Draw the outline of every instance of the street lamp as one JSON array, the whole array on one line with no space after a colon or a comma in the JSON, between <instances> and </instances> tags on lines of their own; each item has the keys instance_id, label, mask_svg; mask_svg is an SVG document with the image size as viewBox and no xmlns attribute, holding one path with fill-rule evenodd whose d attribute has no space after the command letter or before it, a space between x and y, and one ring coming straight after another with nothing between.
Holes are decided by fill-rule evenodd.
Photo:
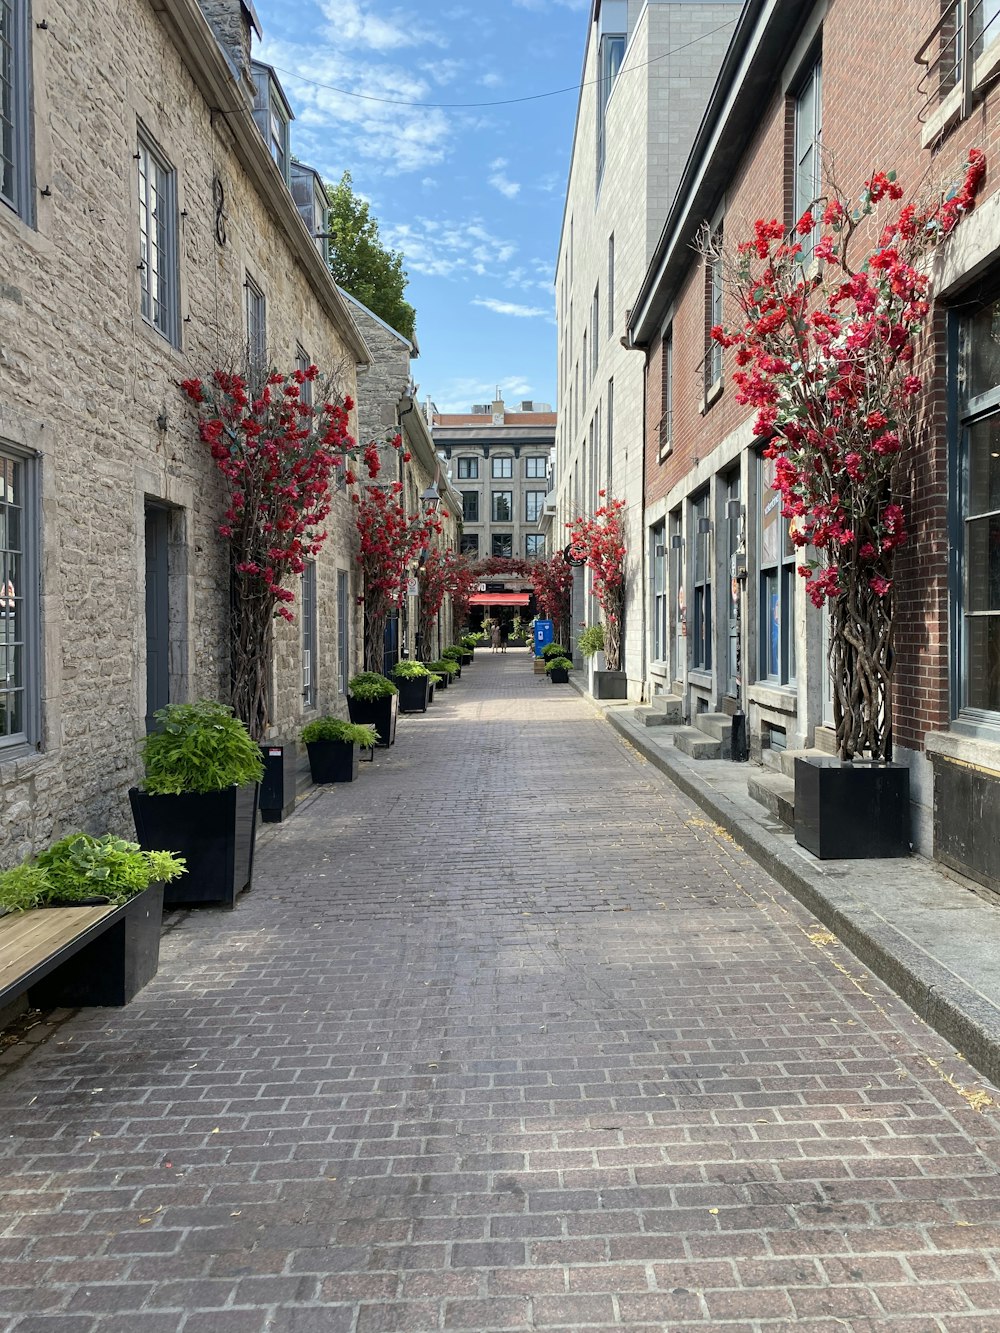
<instances>
[{"instance_id":1,"label":"street lamp","mask_svg":"<svg viewBox=\"0 0 1000 1333\"><path fill-rule=\"evenodd\" d=\"M424 514L431 515L436 513L440 506L441 502L441 496L436 481L432 481L425 491L421 494L420 501Z\"/></svg>"}]
</instances>

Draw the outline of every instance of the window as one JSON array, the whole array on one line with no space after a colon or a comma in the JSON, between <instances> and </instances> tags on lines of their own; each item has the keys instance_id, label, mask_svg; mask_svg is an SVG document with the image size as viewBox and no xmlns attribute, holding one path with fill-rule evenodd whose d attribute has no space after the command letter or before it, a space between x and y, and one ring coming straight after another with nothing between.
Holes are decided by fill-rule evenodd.
<instances>
[{"instance_id":1,"label":"window","mask_svg":"<svg viewBox=\"0 0 1000 1333\"><path fill-rule=\"evenodd\" d=\"M32 459L17 455L0 444L0 754L29 745L37 738L37 713L39 689L35 640L38 608L33 591L37 577L36 542L37 528L34 499L35 465Z\"/></svg>"},{"instance_id":2,"label":"window","mask_svg":"<svg viewBox=\"0 0 1000 1333\"><path fill-rule=\"evenodd\" d=\"M347 571L337 571L337 616L338 692L347 695L350 672L350 577Z\"/></svg>"},{"instance_id":3,"label":"window","mask_svg":"<svg viewBox=\"0 0 1000 1333\"><path fill-rule=\"evenodd\" d=\"M822 63L816 60L801 85L795 99L794 152L794 223L822 195L822 167L821 154L822 120L821 83ZM818 235L818 227L801 239L803 260L809 260Z\"/></svg>"},{"instance_id":4,"label":"window","mask_svg":"<svg viewBox=\"0 0 1000 1333\"><path fill-rule=\"evenodd\" d=\"M999 721L1000 707L1000 299L964 319L961 326L960 437L955 486L961 542L958 631L960 637L958 707L971 720Z\"/></svg>"},{"instance_id":5,"label":"window","mask_svg":"<svg viewBox=\"0 0 1000 1333\"><path fill-rule=\"evenodd\" d=\"M721 249L723 241L723 233L721 224L714 233L712 240L716 253L709 262L708 271L708 330L722 323L723 307L723 282ZM707 360L709 372L707 386L710 389L722 381L722 346L709 338L708 343Z\"/></svg>"},{"instance_id":6,"label":"window","mask_svg":"<svg viewBox=\"0 0 1000 1333\"><path fill-rule=\"evenodd\" d=\"M663 336L661 370L661 415L658 428L659 460L663 461L670 453L672 446L672 435L673 339L671 326Z\"/></svg>"},{"instance_id":7,"label":"window","mask_svg":"<svg viewBox=\"0 0 1000 1333\"><path fill-rule=\"evenodd\" d=\"M305 375L312 363L308 353L301 345L297 343L296 350L296 369ZM313 381L305 378L300 387L300 401L309 406L313 406Z\"/></svg>"},{"instance_id":8,"label":"window","mask_svg":"<svg viewBox=\"0 0 1000 1333\"><path fill-rule=\"evenodd\" d=\"M178 303L176 182L175 173L150 144L140 135L137 157L140 248L139 268L140 284L140 305L142 318L173 344L177 346L179 334Z\"/></svg>"},{"instance_id":9,"label":"window","mask_svg":"<svg viewBox=\"0 0 1000 1333\"><path fill-rule=\"evenodd\" d=\"M463 513L463 520L469 522L479 522L479 493L476 491L462 491Z\"/></svg>"},{"instance_id":10,"label":"window","mask_svg":"<svg viewBox=\"0 0 1000 1333\"><path fill-rule=\"evenodd\" d=\"M736 576L740 557L745 559L744 542L744 527L740 489L740 475L738 469L725 478L725 492L726 504L724 523L727 541L727 571L729 576L727 667L726 694L737 698L741 681L740 638L741 603L742 585Z\"/></svg>"},{"instance_id":11,"label":"window","mask_svg":"<svg viewBox=\"0 0 1000 1333\"><path fill-rule=\"evenodd\" d=\"M547 475L547 465L548 461L547 457L543 455L537 456L528 456L525 460L525 477L531 479L544 479Z\"/></svg>"},{"instance_id":12,"label":"window","mask_svg":"<svg viewBox=\"0 0 1000 1333\"><path fill-rule=\"evenodd\" d=\"M672 656L672 680L681 680L686 666L687 631L685 569L681 511L678 509L669 515L668 530L670 541L670 576L674 593L673 637Z\"/></svg>"},{"instance_id":13,"label":"window","mask_svg":"<svg viewBox=\"0 0 1000 1333\"><path fill-rule=\"evenodd\" d=\"M665 661L668 653L668 610L667 589L666 524L661 522L650 530L653 575L652 582L653 610L652 618L653 634L652 652L654 661Z\"/></svg>"},{"instance_id":14,"label":"window","mask_svg":"<svg viewBox=\"0 0 1000 1333\"><path fill-rule=\"evenodd\" d=\"M795 551L786 522L782 518L780 493L774 489L776 460L758 457L758 531L760 595L759 617L760 631L759 669L761 678L783 684L793 682L795 677L794 620Z\"/></svg>"},{"instance_id":15,"label":"window","mask_svg":"<svg viewBox=\"0 0 1000 1333\"><path fill-rule=\"evenodd\" d=\"M478 555L479 551L479 534L462 534L460 544L460 553L465 554Z\"/></svg>"},{"instance_id":16,"label":"window","mask_svg":"<svg viewBox=\"0 0 1000 1333\"><path fill-rule=\"evenodd\" d=\"M604 168L606 156L606 115L608 102L625 54L626 38L624 34L613 34L607 33L601 38L598 54L597 121L597 182L599 187Z\"/></svg>"},{"instance_id":17,"label":"window","mask_svg":"<svg viewBox=\"0 0 1000 1333\"><path fill-rule=\"evenodd\" d=\"M541 518L545 504L546 492L541 490L525 492L525 523L538 523Z\"/></svg>"},{"instance_id":18,"label":"window","mask_svg":"<svg viewBox=\"0 0 1000 1333\"><path fill-rule=\"evenodd\" d=\"M608 380L606 423L607 461L605 487L610 497L613 487L613 459L614 437L614 378Z\"/></svg>"},{"instance_id":19,"label":"window","mask_svg":"<svg viewBox=\"0 0 1000 1333\"><path fill-rule=\"evenodd\" d=\"M588 334L585 328L582 338L582 353L583 377L583 386L585 391L588 383L589 366L588 355Z\"/></svg>"},{"instance_id":20,"label":"window","mask_svg":"<svg viewBox=\"0 0 1000 1333\"><path fill-rule=\"evenodd\" d=\"M599 359L600 309L599 283L594 292L592 312L591 361L591 379L596 378Z\"/></svg>"},{"instance_id":21,"label":"window","mask_svg":"<svg viewBox=\"0 0 1000 1333\"><path fill-rule=\"evenodd\" d=\"M267 356L266 325L266 300L262 291L248 273L245 282L246 306L247 356L249 366L256 371L266 370Z\"/></svg>"},{"instance_id":22,"label":"window","mask_svg":"<svg viewBox=\"0 0 1000 1333\"><path fill-rule=\"evenodd\" d=\"M513 515L513 491L492 491L492 522L511 522Z\"/></svg>"},{"instance_id":23,"label":"window","mask_svg":"<svg viewBox=\"0 0 1000 1333\"><path fill-rule=\"evenodd\" d=\"M545 553L545 536L541 534L528 534L525 540L525 553L527 558L541 558Z\"/></svg>"},{"instance_id":24,"label":"window","mask_svg":"<svg viewBox=\"0 0 1000 1333\"><path fill-rule=\"evenodd\" d=\"M250 64L255 87L253 117L283 178L290 185L289 128L292 114L282 90L270 67L255 61Z\"/></svg>"},{"instance_id":25,"label":"window","mask_svg":"<svg viewBox=\"0 0 1000 1333\"><path fill-rule=\"evenodd\" d=\"M497 456L492 459L492 477L504 479L512 478L513 474L513 456Z\"/></svg>"},{"instance_id":26,"label":"window","mask_svg":"<svg viewBox=\"0 0 1000 1333\"><path fill-rule=\"evenodd\" d=\"M29 5L26 0L0 0L0 200L26 221L33 222L33 203L31 160L30 87Z\"/></svg>"},{"instance_id":27,"label":"window","mask_svg":"<svg viewBox=\"0 0 1000 1333\"><path fill-rule=\"evenodd\" d=\"M457 461L459 479L478 479L479 475L479 458L472 456L459 457Z\"/></svg>"},{"instance_id":28,"label":"window","mask_svg":"<svg viewBox=\"0 0 1000 1333\"><path fill-rule=\"evenodd\" d=\"M513 534L493 534L491 541L491 554L495 557L501 557L512 558L513 554Z\"/></svg>"},{"instance_id":29,"label":"window","mask_svg":"<svg viewBox=\"0 0 1000 1333\"><path fill-rule=\"evenodd\" d=\"M302 690L304 707L311 708L316 706L316 672L318 664L317 639L317 592L316 561L307 560L302 575L301 597L302 653Z\"/></svg>"},{"instance_id":30,"label":"window","mask_svg":"<svg viewBox=\"0 0 1000 1333\"><path fill-rule=\"evenodd\" d=\"M615 293L615 237L612 232L608 244L608 268L607 291L608 323L607 334L609 338L613 337L615 329L615 315L614 311Z\"/></svg>"},{"instance_id":31,"label":"window","mask_svg":"<svg viewBox=\"0 0 1000 1333\"><path fill-rule=\"evenodd\" d=\"M691 666L693 670L710 671L712 667L712 591L711 568L711 529L709 503L709 493L706 491L692 503L692 540L694 547L693 614L693 636Z\"/></svg>"}]
</instances>

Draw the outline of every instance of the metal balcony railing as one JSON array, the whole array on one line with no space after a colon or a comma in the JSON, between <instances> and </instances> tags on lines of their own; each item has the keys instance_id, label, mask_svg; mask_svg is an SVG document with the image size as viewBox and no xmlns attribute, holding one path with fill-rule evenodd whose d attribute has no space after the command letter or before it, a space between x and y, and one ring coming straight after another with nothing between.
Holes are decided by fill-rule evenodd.
<instances>
[{"instance_id":1,"label":"metal balcony railing","mask_svg":"<svg viewBox=\"0 0 1000 1333\"><path fill-rule=\"evenodd\" d=\"M917 117L922 123L954 89L960 88L960 114L963 119L970 112L975 90L974 69L977 59L996 37L1000 37L1000 0L948 0L942 7L941 17L915 56L915 62L924 68L916 88L922 100Z\"/></svg>"}]
</instances>

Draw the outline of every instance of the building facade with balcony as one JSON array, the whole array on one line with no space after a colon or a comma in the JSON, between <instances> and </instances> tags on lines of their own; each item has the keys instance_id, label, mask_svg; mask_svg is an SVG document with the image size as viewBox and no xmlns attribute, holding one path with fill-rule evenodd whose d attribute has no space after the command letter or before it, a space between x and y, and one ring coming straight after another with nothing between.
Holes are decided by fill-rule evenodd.
<instances>
[{"instance_id":1,"label":"building facade with balcony","mask_svg":"<svg viewBox=\"0 0 1000 1333\"><path fill-rule=\"evenodd\" d=\"M867 0L749 2L744 9L646 274L630 297L629 342L646 353L645 554L640 585L647 592L647 693L673 700L688 719L746 710L752 759L772 764L783 749L831 748L833 713L826 658L828 618L805 597L797 553L747 408L735 400L732 355L709 340L712 324L738 322L718 261L699 247L699 238L722 236L734 247L758 217L793 224L812 200L822 197L831 168L841 189L855 193L874 170L895 170L910 195L960 180L967 150L976 145L985 151L989 170L980 203L934 257L932 316L925 339L924 389L914 447L903 461L898 484L911 536L896 561L894 757L910 766L913 839L919 850L995 887L1000 881L1000 362L1000 198L994 185L1000 99L992 76L1000 66L1000 5L909 0L890 15Z\"/></svg>"}]
</instances>

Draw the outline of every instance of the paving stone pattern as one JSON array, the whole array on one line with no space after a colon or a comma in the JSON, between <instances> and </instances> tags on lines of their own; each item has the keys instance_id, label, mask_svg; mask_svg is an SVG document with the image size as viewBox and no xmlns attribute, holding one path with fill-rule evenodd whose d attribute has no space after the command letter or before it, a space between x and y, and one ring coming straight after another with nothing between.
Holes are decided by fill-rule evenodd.
<instances>
[{"instance_id":1,"label":"paving stone pattern","mask_svg":"<svg viewBox=\"0 0 1000 1333\"><path fill-rule=\"evenodd\" d=\"M125 1011L82 1011L0 1080L0 1328L5 1333L380 1333L385 1330L688 1329L984 1333L1000 1329L1000 1137L996 1112L966 1065L612 731L574 691L532 675L523 651L479 658L425 716L401 719L398 744L349 786L319 791L261 841L255 886L232 914L203 910L174 917L158 977Z\"/></svg>"}]
</instances>

